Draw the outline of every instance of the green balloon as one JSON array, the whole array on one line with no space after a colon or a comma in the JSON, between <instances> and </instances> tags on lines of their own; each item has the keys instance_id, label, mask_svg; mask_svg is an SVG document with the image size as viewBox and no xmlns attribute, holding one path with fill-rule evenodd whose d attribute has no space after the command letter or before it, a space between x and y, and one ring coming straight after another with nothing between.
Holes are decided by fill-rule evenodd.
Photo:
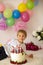
<instances>
[{"instance_id":1,"label":"green balloon","mask_svg":"<svg viewBox=\"0 0 43 65\"><path fill-rule=\"evenodd\" d=\"M34 2L30 1L29 0L26 4L26 7L31 10L31 8L32 10L34 6Z\"/></svg>"},{"instance_id":2,"label":"green balloon","mask_svg":"<svg viewBox=\"0 0 43 65\"><path fill-rule=\"evenodd\" d=\"M12 15L12 10L10 9L5 9L3 13L5 18L10 18Z\"/></svg>"},{"instance_id":3,"label":"green balloon","mask_svg":"<svg viewBox=\"0 0 43 65\"><path fill-rule=\"evenodd\" d=\"M14 25L15 21L13 18L9 18L6 20L6 24L9 26L10 26Z\"/></svg>"}]
</instances>

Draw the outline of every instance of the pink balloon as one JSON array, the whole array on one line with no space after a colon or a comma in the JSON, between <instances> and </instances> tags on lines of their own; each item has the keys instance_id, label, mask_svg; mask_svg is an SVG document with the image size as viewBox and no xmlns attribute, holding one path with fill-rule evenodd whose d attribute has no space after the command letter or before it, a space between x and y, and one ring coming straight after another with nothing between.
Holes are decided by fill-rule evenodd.
<instances>
[{"instance_id":1,"label":"pink balloon","mask_svg":"<svg viewBox=\"0 0 43 65\"><path fill-rule=\"evenodd\" d=\"M27 22L29 21L30 17L29 13L27 12L23 12L22 11L21 16L22 21Z\"/></svg>"},{"instance_id":2,"label":"pink balloon","mask_svg":"<svg viewBox=\"0 0 43 65\"><path fill-rule=\"evenodd\" d=\"M2 3L0 3L0 12L3 12L5 9L5 5Z\"/></svg>"},{"instance_id":3,"label":"pink balloon","mask_svg":"<svg viewBox=\"0 0 43 65\"><path fill-rule=\"evenodd\" d=\"M27 28L26 23L22 22L17 22L14 26L14 30L17 31L21 29L26 30Z\"/></svg>"},{"instance_id":4,"label":"pink balloon","mask_svg":"<svg viewBox=\"0 0 43 65\"><path fill-rule=\"evenodd\" d=\"M4 19L3 18L0 22L0 30L6 30L7 28L7 26Z\"/></svg>"}]
</instances>

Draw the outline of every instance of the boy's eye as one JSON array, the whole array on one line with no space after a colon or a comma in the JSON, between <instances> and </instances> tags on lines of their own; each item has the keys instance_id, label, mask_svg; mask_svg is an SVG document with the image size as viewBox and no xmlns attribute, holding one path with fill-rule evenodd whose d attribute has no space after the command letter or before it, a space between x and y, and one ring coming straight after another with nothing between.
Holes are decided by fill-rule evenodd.
<instances>
[{"instance_id":1,"label":"boy's eye","mask_svg":"<svg viewBox=\"0 0 43 65\"><path fill-rule=\"evenodd\" d=\"M19 37L24 37L24 34L23 36L19 35Z\"/></svg>"},{"instance_id":2,"label":"boy's eye","mask_svg":"<svg viewBox=\"0 0 43 65\"><path fill-rule=\"evenodd\" d=\"M21 37L21 35L18 36Z\"/></svg>"},{"instance_id":3,"label":"boy's eye","mask_svg":"<svg viewBox=\"0 0 43 65\"><path fill-rule=\"evenodd\" d=\"M24 36L25 35L21 36L24 37Z\"/></svg>"}]
</instances>

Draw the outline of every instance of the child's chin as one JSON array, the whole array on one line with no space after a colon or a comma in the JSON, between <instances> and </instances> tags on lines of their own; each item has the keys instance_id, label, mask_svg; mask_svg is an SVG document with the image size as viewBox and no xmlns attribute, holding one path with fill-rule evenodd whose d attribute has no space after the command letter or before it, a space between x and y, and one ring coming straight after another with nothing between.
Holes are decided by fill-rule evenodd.
<instances>
[{"instance_id":1,"label":"child's chin","mask_svg":"<svg viewBox=\"0 0 43 65\"><path fill-rule=\"evenodd\" d=\"M21 40L18 42L23 43L23 41Z\"/></svg>"}]
</instances>

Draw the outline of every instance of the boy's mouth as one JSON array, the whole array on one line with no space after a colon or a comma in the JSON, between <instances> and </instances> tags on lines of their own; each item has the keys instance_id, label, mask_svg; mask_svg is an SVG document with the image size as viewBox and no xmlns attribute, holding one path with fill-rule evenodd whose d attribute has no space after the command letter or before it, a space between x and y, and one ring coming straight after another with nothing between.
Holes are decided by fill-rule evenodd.
<instances>
[{"instance_id":1,"label":"boy's mouth","mask_svg":"<svg viewBox=\"0 0 43 65\"><path fill-rule=\"evenodd\" d=\"M23 40L17 40L21 43L23 43Z\"/></svg>"}]
</instances>

